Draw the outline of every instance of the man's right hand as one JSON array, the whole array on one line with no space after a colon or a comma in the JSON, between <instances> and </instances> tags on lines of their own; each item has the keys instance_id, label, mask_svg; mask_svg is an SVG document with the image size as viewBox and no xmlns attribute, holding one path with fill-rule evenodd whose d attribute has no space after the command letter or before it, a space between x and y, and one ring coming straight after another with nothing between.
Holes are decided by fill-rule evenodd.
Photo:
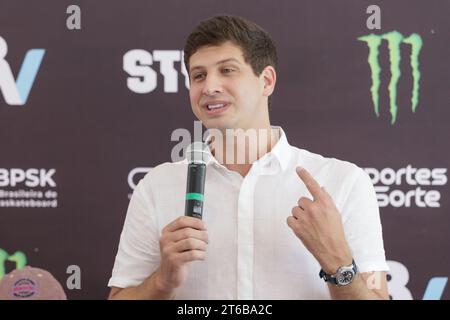
<instances>
[{"instance_id":1,"label":"man's right hand","mask_svg":"<svg viewBox=\"0 0 450 320\"><path fill-rule=\"evenodd\" d=\"M160 290L165 291L172 291L179 287L185 280L188 274L188 268L189 262L199 260L204 260L206 256L206 249L208 242L208 234L204 222L199 219L187 216L181 216L167 225L162 231L160 240L161 262L159 270L156 273L156 283Z\"/></svg>"}]
</instances>

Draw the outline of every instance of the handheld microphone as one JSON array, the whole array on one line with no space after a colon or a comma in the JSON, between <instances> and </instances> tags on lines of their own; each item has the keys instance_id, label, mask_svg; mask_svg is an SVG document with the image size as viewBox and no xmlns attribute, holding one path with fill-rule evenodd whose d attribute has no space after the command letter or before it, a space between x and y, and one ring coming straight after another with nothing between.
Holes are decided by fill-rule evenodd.
<instances>
[{"instance_id":1,"label":"handheld microphone","mask_svg":"<svg viewBox=\"0 0 450 320\"><path fill-rule=\"evenodd\" d=\"M185 215L197 218L202 219L204 196L204 190L206 174L206 163L208 155L207 149L208 147L204 142L195 142L188 146L186 153L188 162L187 185L186 192Z\"/></svg>"}]
</instances>

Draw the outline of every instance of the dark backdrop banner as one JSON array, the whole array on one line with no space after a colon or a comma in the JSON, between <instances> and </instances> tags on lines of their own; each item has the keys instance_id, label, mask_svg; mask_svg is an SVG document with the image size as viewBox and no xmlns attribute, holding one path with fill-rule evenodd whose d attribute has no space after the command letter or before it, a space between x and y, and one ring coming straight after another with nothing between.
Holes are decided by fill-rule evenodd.
<instances>
[{"instance_id":1,"label":"dark backdrop banner","mask_svg":"<svg viewBox=\"0 0 450 320\"><path fill-rule=\"evenodd\" d=\"M279 53L278 81L271 112L272 123L284 127L291 144L327 156L350 161L366 169L375 185L380 206L386 253L390 268L389 290L393 299L449 299L450 249L450 226L448 168L450 161L448 121L450 117L450 42L450 1L317 1L236 1L178 0L100 1L0 0L0 276L29 264L49 271L63 284L69 299L105 299L108 293L107 282L110 276L130 196L136 184L150 168L169 160L186 142L171 134L182 127L193 134L195 118L190 109L185 71L182 62L182 50L187 34L200 20L221 13L240 15L256 22L269 31L277 45ZM381 28L370 30L367 23L371 15L365 11L371 4L380 6ZM82 29L73 28L79 22Z\"/></svg>"}]
</instances>

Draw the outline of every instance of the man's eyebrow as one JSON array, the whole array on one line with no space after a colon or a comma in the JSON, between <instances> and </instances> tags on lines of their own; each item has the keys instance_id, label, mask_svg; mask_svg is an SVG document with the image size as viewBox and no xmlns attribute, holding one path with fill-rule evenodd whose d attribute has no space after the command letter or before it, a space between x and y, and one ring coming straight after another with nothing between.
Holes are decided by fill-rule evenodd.
<instances>
[{"instance_id":1,"label":"man's eyebrow","mask_svg":"<svg viewBox=\"0 0 450 320\"><path fill-rule=\"evenodd\" d=\"M229 58L227 59L221 60L215 63L215 65L218 65L230 62L235 62L239 64L241 64L242 63L238 60L234 58ZM191 72L195 71L195 70L204 68L204 66L195 66L191 68L190 71Z\"/></svg>"}]
</instances>

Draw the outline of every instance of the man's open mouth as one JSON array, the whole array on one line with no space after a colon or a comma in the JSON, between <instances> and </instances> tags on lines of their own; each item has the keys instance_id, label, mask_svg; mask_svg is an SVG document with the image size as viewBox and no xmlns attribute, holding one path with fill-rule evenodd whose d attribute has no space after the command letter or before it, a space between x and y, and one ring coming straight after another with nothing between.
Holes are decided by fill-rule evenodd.
<instances>
[{"instance_id":1,"label":"man's open mouth","mask_svg":"<svg viewBox=\"0 0 450 320\"><path fill-rule=\"evenodd\" d=\"M209 114L216 114L224 111L228 108L230 104L226 102L212 102L205 105L208 115Z\"/></svg>"},{"instance_id":2,"label":"man's open mouth","mask_svg":"<svg viewBox=\"0 0 450 320\"><path fill-rule=\"evenodd\" d=\"M208 104L207 107L208 110L214 110L222 108L226 106L226 104L224 103L219 103L217 104Z\"/></svg>"}]
</instances>

